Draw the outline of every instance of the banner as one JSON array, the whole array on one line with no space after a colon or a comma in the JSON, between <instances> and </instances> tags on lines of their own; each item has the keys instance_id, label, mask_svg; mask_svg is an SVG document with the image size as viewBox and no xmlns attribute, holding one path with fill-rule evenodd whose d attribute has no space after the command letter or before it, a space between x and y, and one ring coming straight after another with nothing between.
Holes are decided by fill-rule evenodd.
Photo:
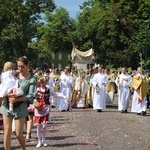
<instances>
[{"instance_id":1,"label":"banner","mask_svg":"<svg viewBox=\"0 0 150 150\"><path fill-rule=\"evenodd\" d=\"M82 51L77 50L79 49L73 48L71 55L73 65L77 67L77 69L86 69L87 68L87 64L92 64L95 58L94 56L94 52L92 48L91 49L84 52Z\"/></svg>"}]
</instances>

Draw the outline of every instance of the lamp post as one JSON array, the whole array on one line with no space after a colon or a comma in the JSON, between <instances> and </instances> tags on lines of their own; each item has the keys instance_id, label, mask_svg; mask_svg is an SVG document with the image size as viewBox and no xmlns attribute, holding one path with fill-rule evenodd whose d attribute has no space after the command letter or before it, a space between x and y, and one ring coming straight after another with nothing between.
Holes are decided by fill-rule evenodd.
<instances>
[{"instance_id":1,"label":"lamp post","mask_svg":"<svg viewBox=\"0 0 150 150\"><path fill-rule=\"evenodd\" d=\"M148 36L147 32L149 20L145 20L144 23L146 23L145 30L146 39L145 52L145 60L146 62L147 60L147 56L148 42ZM147 62L146 63L145 69L146 68L147 70Z\"/></svg>"},{"instance_id":2,"label":"lamp post","mask_svg":"<svg viewBox=\"0 0 150 150\"><path fill-rule=\"evenodd\" d=\"M139 54L140 60L140 65L142 69L142 53Z\"/></svg>"}]
</instances>

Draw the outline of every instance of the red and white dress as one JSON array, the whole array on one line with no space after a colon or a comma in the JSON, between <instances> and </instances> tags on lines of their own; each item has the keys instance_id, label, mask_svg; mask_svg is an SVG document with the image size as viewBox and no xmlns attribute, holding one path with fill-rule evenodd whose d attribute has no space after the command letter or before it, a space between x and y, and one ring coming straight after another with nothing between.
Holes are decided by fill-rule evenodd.
<instances>
[{"instance_id":1,"label":"red and white dress","mask_svg":"<svg viewBox=\"0 0 150 150\"><path fill-rule=\"evenodd\" d=\"M41 109L40 110L35 108L34 115L34 125L43 125L48 122L50 117L49 118L50 112L50 96L57 97L61 97L65 99L66 97L61 93L55 92L51 90L51 89L47 87L43 88L39 87L38 89L37 87L37 97L36 101L41 102L43 104L43 108Z\"/></svg>"}]
</instances>

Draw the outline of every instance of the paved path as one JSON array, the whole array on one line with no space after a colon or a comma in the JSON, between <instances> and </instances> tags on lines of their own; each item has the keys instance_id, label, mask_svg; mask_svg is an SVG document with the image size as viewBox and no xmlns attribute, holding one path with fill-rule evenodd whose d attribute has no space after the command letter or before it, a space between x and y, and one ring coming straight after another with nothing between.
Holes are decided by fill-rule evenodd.
<instances>
[{"instance_id":1,"label":"paved path","mask_svg":"<svg viewBox=\"0 0 150 150\"><path fill-rule=\"evenodd\" d=\"M27 150L33 150L37 149L46 150L150 150L150 111L148 110L147 116L139 116L135 114L131 113L123 114L117 111L117 107L115 106L109 106L103 113L98 113L91 108L85 109L75 109L71 112L59 112L55 110L57 109L52 108L52 122L48 126L47 137L47 141L49 145L48 147L34 148L37 143L36 128L33 128L32 138L31 142L27 143ZM15 135L12 135L12 150L19 150L20 148L18 142L15 137ZM0 150L3 150L2 140L4 135L0 134Z\"/></svg>"}]
</instances>

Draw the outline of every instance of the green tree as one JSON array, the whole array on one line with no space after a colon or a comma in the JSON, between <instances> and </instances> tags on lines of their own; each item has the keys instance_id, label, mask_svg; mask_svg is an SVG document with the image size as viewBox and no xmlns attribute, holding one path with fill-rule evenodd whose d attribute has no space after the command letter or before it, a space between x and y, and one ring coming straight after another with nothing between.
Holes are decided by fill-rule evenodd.
<instances>
[{"instance_id":1,"label":"green tree","mask_svg":"<svg viewBox=\"0 0 150 150\"><path fill-rule=\"evenodd\" d=\"M124 66L130 66L135 69L139 64L139 53L142 53L145 64L148 62L150 54L149 47L149 42L146 43L146 34L147 36L147 42L149 39L149 25L144 23L145 20L149 20L150 12L149 13L150 5L150 1L148 0L142 1L144 0L137 0L133 1L127 0L90 0L86 2L81 7L82 11L79 15L77 19L77 33L78 38L77 45L82 45L82 50L87 49L88 46L93 46L94 50L95 48L96 61L106 65L111 64L115 67ZM145 49L147 45L147 55ZM147 27L146 29L145 31L145 27Z\"/></svg>"},{"instance_id":2,"label":"green tree","mask_svg":"<svg viewBox=\"0 0 150 150\"><path fill-rule=\"evenodd\" d=\"M28 42L32 41L32 39L36 37L37 33L37 27L41 25L40 24L38 20L40 19L41 13L47 10L52 11L55 7L55 6L52 0L47 1L37 0L12 0L14 1L6 0L1 0L0 3L0 23L1 21L0 28L0 63L3 64L4 62L9 60L14 61L20 56L25 55L32 61L35 57L33 57L39 54L35 53L33 49L29 48L28 47Z\"/></svg>"},{"instance_id":3,"label":"green tree","mask_svg":"<svg viewBox=\"0 0 150 150\"><path fill-rule=\"evenodd\" d=\"M46 12L45 15L46 15L45 18L46 24L43 24L45 25L39 27L38 30L39 40L42 41L43 41L43 46L41 50L42 50L44 57L48 59L50 56L50 54L52 51L56 53L59 51L67 51L71 52L72 46L72 40L74 37L72 33L75 27L75 21L69 17L69 13L64 8L60 7L61 8L56 8L54 12L53 13L49 12Z\"/></svg>"}]
</instances>

